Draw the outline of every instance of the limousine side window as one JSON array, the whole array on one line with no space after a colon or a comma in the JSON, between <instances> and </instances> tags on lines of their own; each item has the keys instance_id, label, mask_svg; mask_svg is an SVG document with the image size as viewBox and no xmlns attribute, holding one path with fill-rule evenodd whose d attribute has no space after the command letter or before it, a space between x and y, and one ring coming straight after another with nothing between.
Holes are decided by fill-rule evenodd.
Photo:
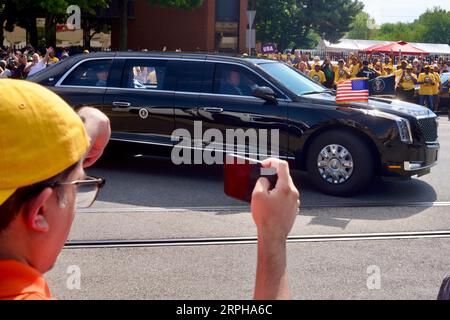
<instances>
[{"instance_id":1,"label":"limousine side window","mask_svg":"<svg viewBox=\"0 0 450 320\"><path fill-rule=\"evenodd\" d=\"M164 90L164 83L166 72L166 61L153 60L149 59L145 60L135 59L129 59L125 65L124 71L122 79L122 87L129 88L137 89L156 90Z\"/></svg>"},{"instance_id":2,"label":"limousine side window","mask_svg":"<svg viewBox=\"0 0 450 320\"><path fill-rule=\"evenodd\" d=\"M259 86L267 86L267 84L259 77L250 71L238 66L227 64L217 64L216 67L214 81L214 93L219 94L233 95L248 96L252 96L253 90Z\"/></svg>"},{"instance_id":3,"label":"limousine side window","mask_svg":"<svg viewBox=\"0 0 450 320\"><path fill-rule=\"evenodd\" d=\"M188 61L177 61L171 66L175 69L176 81L176 91L185 92L198 93L202 91L202 85L204 69L204 62Z\"/></svg>"},{"instance_id":4,"label":"limousine side window","mask_svg":"<svg viewBox=\"0 0 450 320\"><path fill-rule=\"evenodd\" d=\"M111 58L106 60L91 60L84 62L77 67L66 77L62 83L62 85L71 86L78 86L101 87L106 87L110 68L112 63Z\"/></svg>"}]
</instances>

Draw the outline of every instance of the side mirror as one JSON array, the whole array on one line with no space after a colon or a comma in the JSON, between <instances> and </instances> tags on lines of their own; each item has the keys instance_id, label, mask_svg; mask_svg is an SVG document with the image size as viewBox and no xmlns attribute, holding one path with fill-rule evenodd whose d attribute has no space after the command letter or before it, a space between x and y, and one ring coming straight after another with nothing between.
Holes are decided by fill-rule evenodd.
<instances>
[{"instance_id":1,"label":"side mirror","mask_svg":"<svg viewBox=\"0 0 450 320\"><path fill-rule=\"evenodd\" d=\"M279 103L277 101L275 92L269 87L263 87L265 86L261 87L257 87L255 90L254 88L252 95L256 97L260 98L268 102L270 102L275 104Z\"/></svg>"}]
</instances>

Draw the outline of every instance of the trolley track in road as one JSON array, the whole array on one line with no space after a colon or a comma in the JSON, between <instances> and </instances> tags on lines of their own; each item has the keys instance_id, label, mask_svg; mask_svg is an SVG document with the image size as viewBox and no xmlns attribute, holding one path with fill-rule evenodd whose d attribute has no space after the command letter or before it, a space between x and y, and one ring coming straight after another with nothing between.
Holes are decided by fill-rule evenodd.
<instances>
[{"instance_id":1,"label":"trolley track in road","mask_svg":"<svg viewBox=\"0 0 450 320\"><path fill-rule=\"evenodd\" d=\"M232 245L248 245L257 243L257 237L193 237L191 238L151 239L127 240L122 239L100 240L74 240L66 242L65 249L84 249L107 248L139 248L158 247L191 246ZM287 242L292 243L327 242L362 241L391 240L414 239L450 238L450 230L442 230L438 231L393 232L383 233L365 233L312 235L290 236ZM142 213L163 212L172 213L200 211L207 212L250 212L250 206L219 206L217 207L190 207L182 208L144 207L123 207L101 208L92 208L79 210L80 213ZM362 203L337 203L332 205L328 204L307 204L301 206L301 210L317 210L333 208L349 208L416 207L450 207L450 202L384 202Z\"/></svg>"},{"instance_id":2,"label":"trolley track in road","mask_svg":"<svg viewBox=\"0 0 450 320\"><path fill-rule=\"evenodd\" d=\"M130 213L149 212L147 213L156 212L190 212L194 211L215 212L246 212L250 211L250 206L206 206L204 207L173 207L169 208L161 207L109 207L111 208L102 207L83 209L76 210L81 213ZM335 208L370 208L387 207L391 208L406 207L450 207L450 202L440 201L434 202L392 202L352 203L317 204L301 204L301 210L311 210Z\"/></svg>"},{"instance_id":3,"label":"trolley track in road","mask_svg":"<svg viewBox=\"0 0 450 320\"><path fill-rule=\"evenodd\" d=\"M187 246L235 245L257 244L257 237L222 237L220 238L191 238L169 239L130 240L91 240L87 241L81 240L75 240L66 242L65 249L85 249L108 248L137 248L160 247ZM380 233L344 234L318 235L292 236L288 237L287 243L333 242L352 241L398 240L413 239L450 238L450 230L443 231L404 232Z\"/></svg>"}]
</instances>

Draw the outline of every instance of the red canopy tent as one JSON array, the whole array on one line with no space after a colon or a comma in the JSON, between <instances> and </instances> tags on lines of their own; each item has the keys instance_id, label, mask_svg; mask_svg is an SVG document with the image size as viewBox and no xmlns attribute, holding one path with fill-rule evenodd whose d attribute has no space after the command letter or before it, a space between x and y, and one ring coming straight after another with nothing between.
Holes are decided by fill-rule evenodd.
<instances>
[{"instance_id":1,"label":"red canopy tent","mask_svg":"<svg viewBox=\"0 0 450 320\"><path fill-rule=\"evenodd\" d=\"M401 55L429 55L429 53L410 44L406 42L401 41L385 45L381 44L371 46L363 50L366 53L376 53L374 52L389 54L392 52L395 56Z\"/></svg>"}]
</instances>

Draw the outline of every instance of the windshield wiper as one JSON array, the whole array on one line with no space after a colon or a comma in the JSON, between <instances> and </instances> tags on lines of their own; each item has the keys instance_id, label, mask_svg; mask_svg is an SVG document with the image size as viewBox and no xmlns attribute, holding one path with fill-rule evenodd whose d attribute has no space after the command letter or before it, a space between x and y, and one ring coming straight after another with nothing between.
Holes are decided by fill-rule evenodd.
<instances>
[{"instance_id":1,"label":"windshield wiper","mask_svg":"<svg viewBox=\"0 0 450 320\"><path fill-rule=\"evenodd\" d=\"M317 94L323 93L327 93L334 94L334 90L328 89L327 90L319 91L306 92L306 93L300 95L303 96Z\"/></svg>"}]
</instances>

